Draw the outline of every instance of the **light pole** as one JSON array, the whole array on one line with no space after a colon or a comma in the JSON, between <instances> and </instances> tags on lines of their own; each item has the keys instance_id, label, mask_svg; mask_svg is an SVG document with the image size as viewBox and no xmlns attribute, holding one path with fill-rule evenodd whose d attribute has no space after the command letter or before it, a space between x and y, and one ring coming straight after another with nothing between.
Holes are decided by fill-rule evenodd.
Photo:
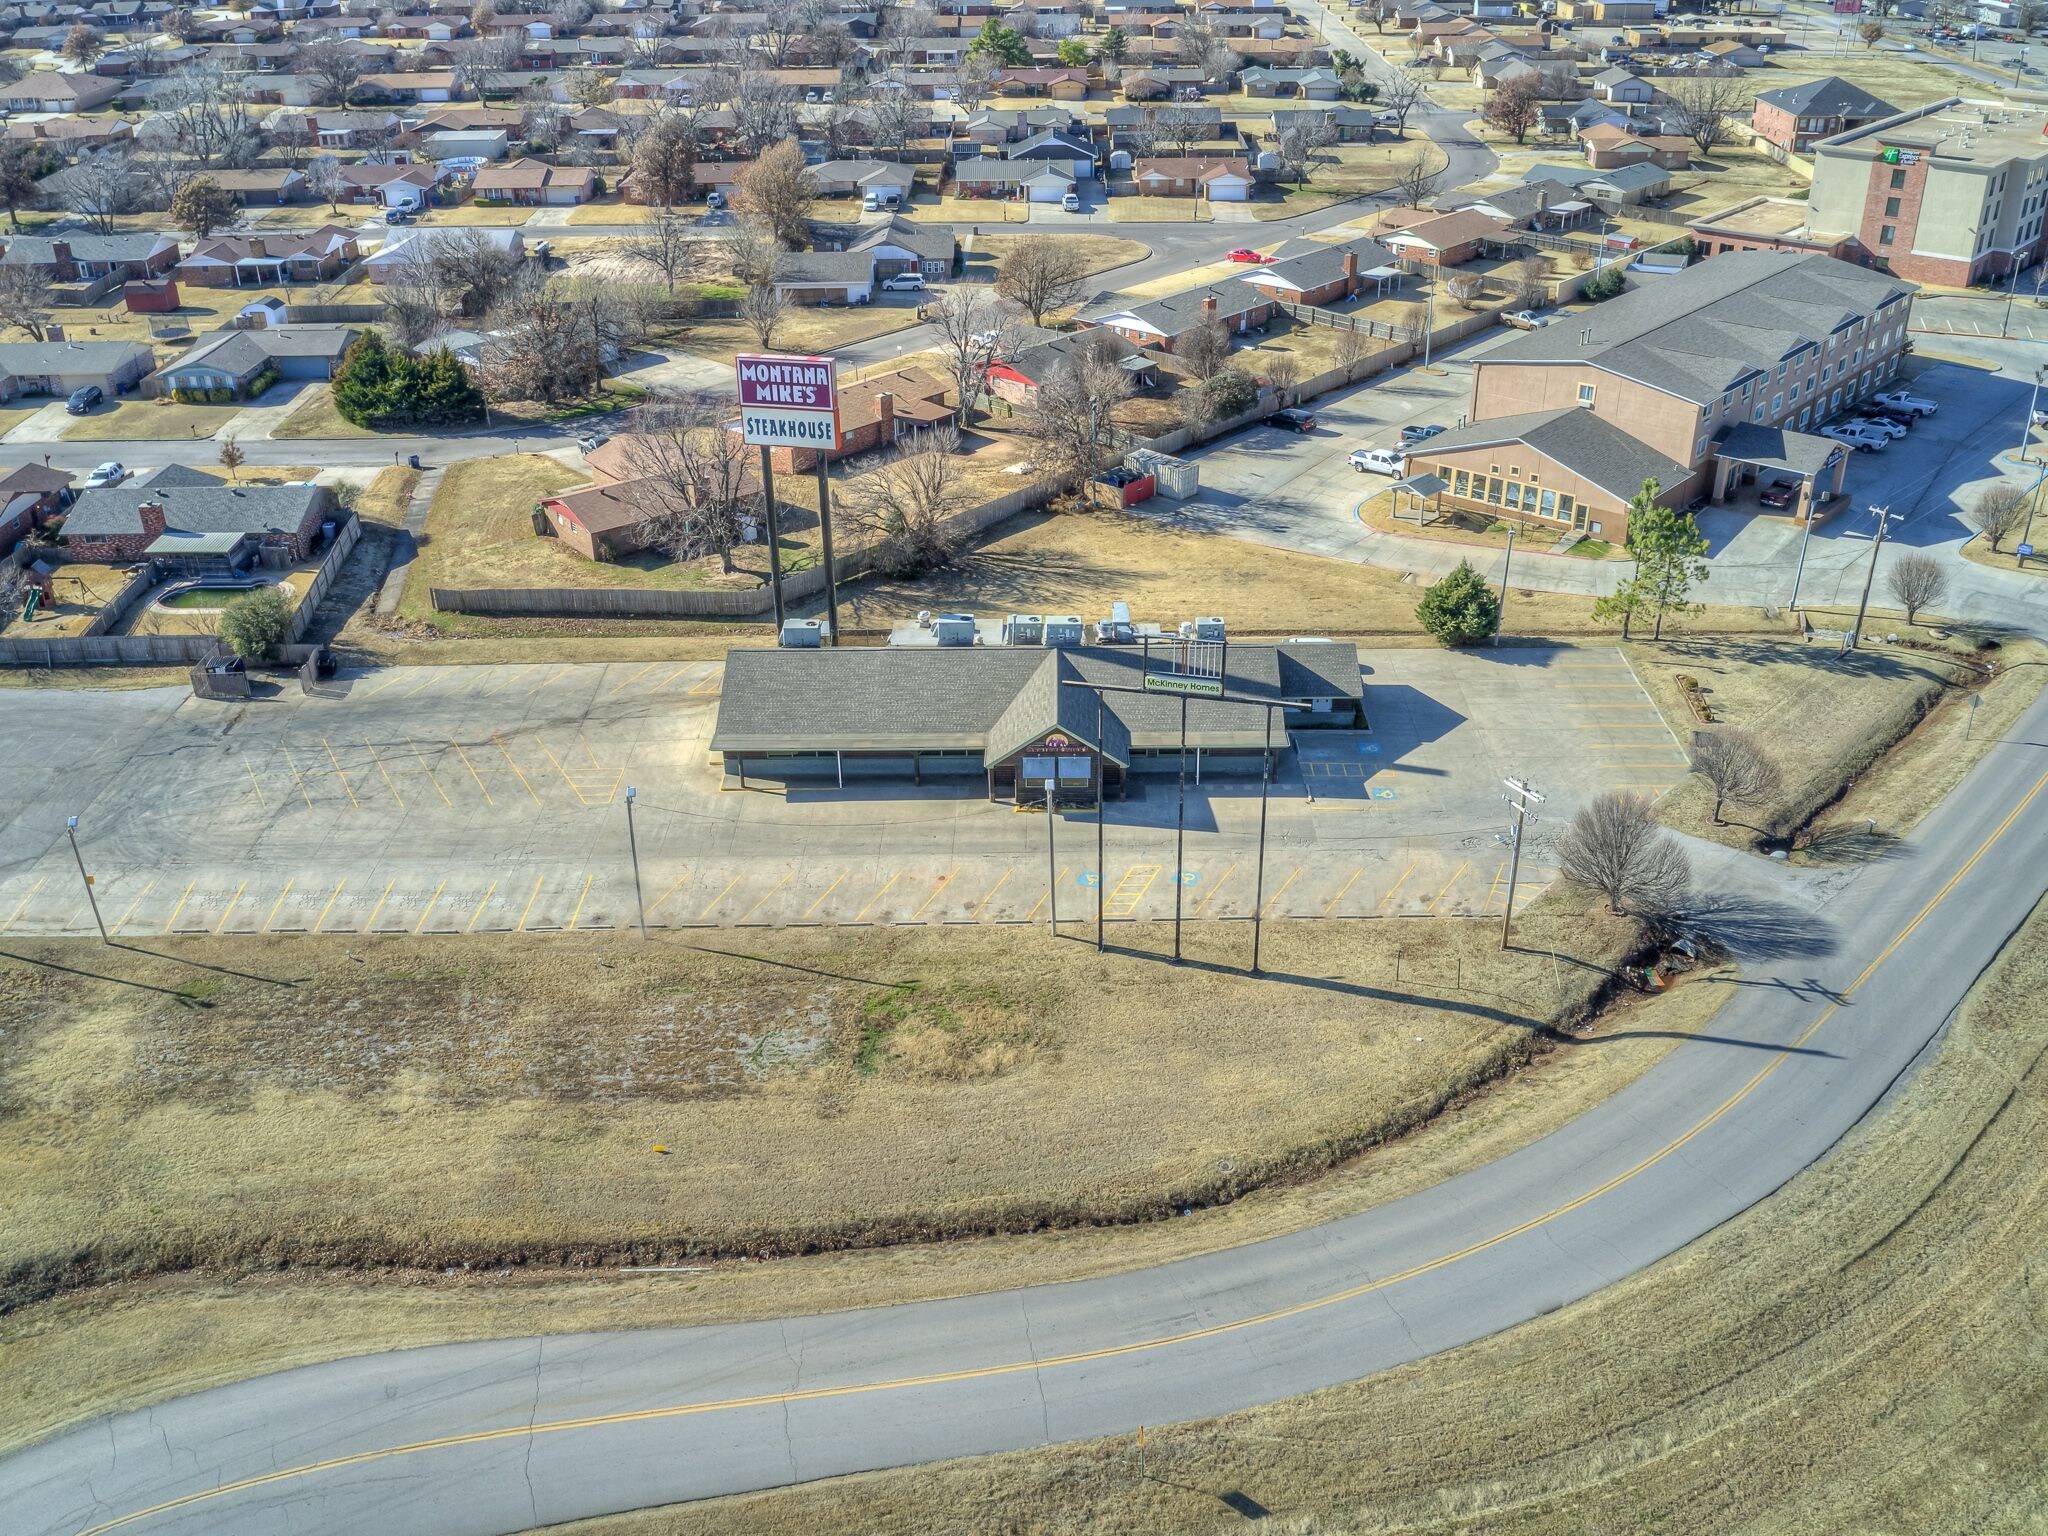
<instances>
[{"instance_id":1,"label":"light pole","mask_svg":"<svg viewBox=\"0 0 2048 1536\"><path fill-rule=\"evenodd\" d=\"M640 867L637 855L637 845L634 822L634 808L637 792L636 787L628 785L625 791L626 819L629 843L629 850L633 871L639 932L643 940L647 937L643 889Z\"/></svg>"},{"instance_id":2,"label":"light pole","mask_svg":"<svg viewBox=\"0 0 2048 1536\"><path fill-rule=\"evenodd\" d=\"M1530 805L1543 803L1546 798L1519 779L1508 778L1503 780L1510 793L1503 797L1513 808L1514 822L1508 833L1496 835L1510 847L1510 862L1500 944L1503 950L1509 946L1513 902L1517 884L1520 853Z\"/></svg>"},{"instance_id":3,"label":"light pole","mask_svg":"<svg viewBox=\"0 0 2048 1536\"><path fill-rule=\"evenodd\" d=\"M2020 462L2028 462L2039 395L2044 382L2048 382L2048 365L2037 366L2030 395L2029 405L2023 426L2019 449Z\"/></svg>"},{"instance_id":4,"label":"light pole","mask_svg":"<svg viewBox=\"0 0 2048 1536\"><path fill-rule=\"evenodd\" d=\"M1102 695L1098 692L1095 770L1097 798L1097 883L1096 943L1099 954L1105 949L1104 932L1106 877L1104 822L1106 812L1106 759L1104 748L1105 703Z\"/></svg>"},{"instance_id":5,"label":"light pole","mask_svg":"<svg viewBox=\"0 0 2048 1536\"><path fill-rule=\"evenodd\" d=\"M1188 708L1187 695L1181 695L1179 707L1179 779L1177 799L1175 868L1174 873L1175 897L1173 957L1176 964L1182 960L1181 936L1184 884L1181 877L1184 869L1185 802L1187 782L1187 726Z\"/></svg>"},{"instance_id":6,"label":"light pole","mask_svg":"<svg viewBox=\"0 0 2048 1536\"><path fill-rule=\"evenodd\" d=\"M1055 789L1057 781L1057 761L1050 764L1054 771L1047 777L1045 806L1048 830L1048 896L1050 932L1057 938L1057 911L1055 825L1056 820L1055 801Z\"/></svg>"},{"instance_id":7,"label":"light pole","mask_svg":"<svg viewBox=\"0 0 2048 1536\"><path fill-rule=\"evenodd\" d=\"M1889 506L1871 508L1878 520L1870 564L1862 590L1855 627L1850 633L1849 649L1859 649L1862 629L1879 554L1888 528Z\"/></svg>"},{"instance_id":8,"label":"light pole","mask_svg":"<svg viewBox=\"0 0 2048 1536\"><path fill-rule=\"evenodd\" d=\"M1504 625L1507 610L1509 582L1514 545L1518 525L1511 522L1508 527L1508 542L1504 560L1497 625L1492 644L1497 647L1500 642L1500 633Z\"/></svg>"},{"instance_id":9,"label":"light pole","mask_svg":"<svg viewBox=\"0 0 2048 1536\"><path fill-rule=\"evenodd\" d=\"M1788 606L1789 610L1796 613L1802 577L1813 525L1817 512L1815 489L1809 482L1803 493L1805 504L1805 523L1800 544L1791 596Z\"/></svg>"},{"instance_id":10,"label":"light pole","mask_svg":"<svg viewBox=\"0 0 2048 1536\"><path fill-rule=\"evenodd\" d=\"M103 944L110 942L96 899L92 877L85 871L75 836L78 820L78 816L70 816L66 822L67 835Z\"/></svg>"}]
</instances>

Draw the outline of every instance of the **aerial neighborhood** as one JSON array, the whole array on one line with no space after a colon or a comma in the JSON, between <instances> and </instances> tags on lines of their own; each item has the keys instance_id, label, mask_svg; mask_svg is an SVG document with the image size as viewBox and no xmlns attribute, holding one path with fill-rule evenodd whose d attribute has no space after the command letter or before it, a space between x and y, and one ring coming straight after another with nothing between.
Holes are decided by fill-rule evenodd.
<instances>
[{"instance_id":1,"label":"aerial neighborhood","mask_svg":"<svg viewBox=\"0 0 2048 1536\"><path fill-rule=\"evenodd\" d=\"M318 1531L446 1536L1217 1531L2038 1536L2044 1524L2039 1062L2048 1057L2048 4L2034 0L451 0L0 2L0 1380L0 1530L9 1536Z\"/></svg>"}]
</instances>

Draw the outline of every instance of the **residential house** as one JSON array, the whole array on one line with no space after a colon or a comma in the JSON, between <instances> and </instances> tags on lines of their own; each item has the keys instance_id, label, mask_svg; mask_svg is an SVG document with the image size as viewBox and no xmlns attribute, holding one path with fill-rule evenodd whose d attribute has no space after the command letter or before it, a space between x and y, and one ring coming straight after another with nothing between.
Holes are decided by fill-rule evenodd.
<instances>
[{"instance_id":1,"label":"residential house","mask_svg":"<svg viewBox=\"0 0 2048 1536\"><path fill-rule=\"evenodd\" d=\"M103 148L133 140L134 125L122 119L58 117L29 121L11 121L6 124L6 138L42 142L64 155L75 155L86 150Z\"/></svg>"},{"instance_id":2,"label":"residential house","mask_svg":"<svg viewBox=\"0 0 2048 1536\"><path fill-rule=\"evenodd\" d=\"M1023 198L1030 202L1057 203L1076 188L1074 178L1063 169L1026 162L1020 163L985 156L956 163L953 171L956 194L963 197Z\"/></svg>"},{"instance_id":3,"label":"residential house","mask_svg":"<svg viewBox=\"0 0 2048 1536\"><path fill-rule=\"evenodd\" d=\"M340 201L380 203L387 208L419 209L425 207L434 190L447 176L437 164L424 164L342 164L336 171L336 196Z\"/></svg>"},{"instance_id":4,"label":"residential house","mask_svg":"<svg viewBox=\"0 0 2048 1536\"><path fill-rule=\"evenodd\" d=\"M1298 129L1311 132L1329 132L1338 143L1371 143L1375 137L1374 111L1370 108L1350 105L1330 105L1305 108L1276 108L1272 113L1272 138L1276 140L1291 130Z\"/></svg>"},{"instance_id":5,"label":"residential house","mask_svg":"<svg viewBox=\"0 0 2048 1536\"><path fill-rule=\"evenodd\" d=\"M333 280L360 258L355 231L329 224L313 231L263 234L251 236L218 236L196 241L190 254L177 264L177 276L191 285L210 287L263 287L292 282L324 282Z\"/></svg>"},{"instance_id":6,"label":"residential house","mask_svg":"<svg viewBox=\"0 0 2048 1536\"><path fill-rule=\"evenodd\" d=\"M1084 137L1047 129L1005 147L1004 156L1011 162L1041 162L1064 173L1071 179L1091 178L1094 174L1096 149L1092 142Z\"/></svg>"},{"instance_id":7,"label":"residential house","mask_svg":"<svg viewBox=\"0 0 2048 1536\"><path fill-rule=\"evenodd\" d=\"M314 136L320 148L330 150L366 148L377 149L391 143L400 130L400 121L396 114L381 110L321 111L312 117Z\"/></svg>"},{"instance_id":8,"label":"residential house","mask_svg":"<svg viewBox=\"0 0 2048 1536\"><path fill-rule=\"evenodd\" d=\"M217 169L208 173L216 184L246 206L265 205L283 205L303 199L307 194L307 180L303 172L285 167L242 170Z\"/></svg>"},{"instance_id":9,"label":"residential house","mask_svg":"<svg viewBox=\"0 0 2048 1536\"><path fill-rule=\"evenodd\" d=\"M1877 120L1895 115L1899 109L1840 77L1830 76L1757 95L1750 124L1759 137L1788 153L1805 155L1815 141L1860 128Z\"/></svg>"},{"instance_id":10,"label":"residential house","mask_svg":"<svg viewBox=\"0 0 2048 1536\"><path fill-rule=\"evenodd\" d=\"M1434 214L1410 221L1408 215L1393 216L1403 221L1398 227L1383 229L1378 238L1396 257L1439 268L1461 265L1479 257L1487 248L1504 249L1515 244L1508 222L1473 207L1453 212Z\"/></svg>"},{"instance_id":11,"label":"residential house","mask_svg":"<svg viewBox=\"0 0 2048 1536\"><path fill-rule=\"evenodd\" d=\"M62 510L68 500L71 473L39 464L21 464L0 469L0 557L4 557L24 538L46 524Z\"/></svg>"},{"instance_id":12,"label":"residential house","mask_svg":"<svg viewBox=\"0 0 2048 1536\"><path fill-rule=\"evenodd\" d=\"M824 454L828 462L898 444L906 434L950 423L956 413L945 403L950 384L935 374L911 367L841 386L839 393L840 447ZM789 475L815 468L819 450L784 446L770 449L771 470ZM737 420L726 429L737 440L739 433Z\"/></svg>"},{"instance_id":13,"label":"residential house","mask_svg":"<svg viewBox=\"0 0 2048 1536\"><path fill-rule=\"evenodd\" d=\"M1593 77L1592 84L1595 95L1604 101L1615 103L1648 104L1655 96L1654 87L1628 70L1617 66L1604 69Z\"/></svg>"},{"instance_id":14,"label":"residential house","mask_svg":"<svg viewBox=\"0 0 2048 1536\"><path fill-rule=\"evenodd\" d=\"M1104 125L1112 149L1136 150L1142 146L1133 142L1133 133L1143 134L1155 130L1160 109L1147 106L1108 107L1103 113ZM1227 132L1221 108L1213 105L1189 104L1176 109L1177 116L1199 127L1205 143L1225 137Z\"/></svg>"},{"instance_id":15,"label":"residential house","mask_svg":"<svg viewBox=\"0 0 2048 1536\"><path fill-rule=\"evenodd\" d=\"M892 194L907 202L916 177L910 166L872 159L830 160L810 167L810 174L820 195L830 197L864 196L871 193L883 199Z\"/></svg>"},{"instance_id":16,"label":"residential house","mask_svg":"<svg viewBox=\"0 0 2048 1536\"><path fill-rule=\"evenodd\" d=\"M1274 68L1254 66L1242 70L1239 77L1244 94L1254 97L1278 97L1326 101L1335 101L1341 93L1341 81L1335 70L1327 67L1293 68Z\"/></svg>"},{"instance_id":17,"label":"residential house","mask_svg":"<svg viewBox=\"0 0 2048 1536\"><path fill-rule=\"evenodd\" d=\"M557 166L525 157L505 163L486 165L478 170L471 185L477 202L540 206L581 205L594 195L597 173L589 166Z\"/></svg>"},{"instance_id":18,"label":"residential house","mask_svg":"<svg viewBox=\"0 0 2048 1536\"><path fill-rule=\"evenodd\" d=\"M1077 324L1083 328L1105 328L1138 345L1171 353L1178 339L1200 326L1214 322L1239 335L1267 322L1277 310L1278 300L1271 294L1239 281L1226 280L1131 306L1112 303L1078 317Z\"/></svg>"},{"instance_id":19,"label":"residential house","mask_svg":"<svg viewBox=\"0 0 2048 1536\"><path fill-rule=\"evenodd\" d=\"M1124 335L1103 327L1061 332L1021 327L1003 357L992 362L985 374L987 391L1013 404L1029 408L1035 404L1041 387L1064 376L1078 352L1105 348L1130 377L1135 388L1148 389L1157 384L1157 363Z\"/></svg>"},{"instance_id":20,"label":"residential house","mask_svg":"<svg viewBox=\"0 0 2048 1536\"><path fill-rule=\"evenodd\" d=\"M1639 164L1649 164L1672 170L1686 170L1694 146L1690 139L1668 135L1640 136L1621 126L1602 124L1581 131L1579 138L1588 165L1597 170L1606 171Z\"/></svg>"},{"instance_id":21,"label":"residential house","mask_svg":"<svg viewBox=\"0 0 2048 1536\"><path fill-rule=\"evenodd\" d=\"M444 103L454 101L460 93L454 72L446 69L385 72L364 74L358 82L354 92L372 100L380 97L403 103Z\"/></svg>"},{"instance_id":22,"label":"residential house","mask_svg":"<svg viewBox=\"0 0 2048 1536\"><path fill-rule=\"evenodd\" d=\"M510 137L503 129L461 129L439 131L422 136L419 142L420 153L435 163L470 160L490 162L504 159L510 151Z\"/></svg>"},{"instance_id":23,"label":"residential house","mask_svg":"<svg viewBox=\"0 0 2048 1536\"><path fill-rule=\"evenodd\" d=\"M1313 308L1348 302L1370 289L1375 297L1398 285L1404 274L1396 256L1377 241L1363 237L1335 245L1299 240L1282 249L1280 259L1248 269L1238 279L1280 300Z\"/></svg>"},{"instance_id":24,"label":"residential house","mask_svg":"<svg viewBox=\"0 0 2048 1536\"><path fill-rule=\"evenodd\" d=\"M109 399L132 388L146 376L154 362L149 347L130 341L46 341L0 343L0 400L39 395L66 396L87 385L98 385Z\"/></svg>"},{"instance_id":25,"label":"residential house","mask_svg":"<svg viewBox=\"0 0 2048 1536\"><path fill-rule=\"evenodd\" d=\"M1008 68L998 73L995 83L997 94L1004 96L1047 96L1057 100L1080 101L1086 96L1090 75L1086 68L1054 68Z\"/></svg>"},{"instance_id":26,"label":"residential house","mask_svg":"<svg viewBox=\"0 0 2048 1536\"><path fill-rule=\"evenodd\" d=\"M1155 196L1199 197L1212 201L1244 202L1250 199L1253 175L1243 157L1148 157L1134 161L1133 180L1140 195Z\"/></svg>"},{"instance_id":27,"label":"residential house","mask_svg":"<svg viewBox=\"0 0 2048 1536\"><path fill-rule=\"evenodd\" d=\"M240 567L255 563L260 551L272 551L281 564L297 563L317 546L322 521L334 513L334 496L326 488L308 483L282 486L231 486L191 468L170 464L151 475L122 485L81 492L64 521L61 537L72 558L122 566L144 559L215 554Z\"/></svg>"},{"instance_id":28,"label":"residential house","mask_svg":"<svg viewBox=\"0 0 2048 1536\"><path fill-rule=\"evenodd\" d=\"M372 284L380 284L400 278L416 260L431 259L434 249L440 242L453 238L467 240L482 239L515 257L524 255L524 242L519 229L506 229L465 227L408 229L389 237L377 252L363 259L363 265Z\"/></svg>"},{"instance_id":29,"label":"residential house","mask_svg":"<svg viewBox=\"0 0 2048 1536\"><path fill-rule=\"evenodd\" d=\"M122 82L91 74L74 74L37 70L24 75L18 80L0 86L0 108L10 112L79 113L96 111L114 101L124 90Z\"/></svg>"},{"instance_id":30,"label":"residential house","mask_svg":"<svg viewBox=\"0 0 2048 1536\"><path fill-rule=\"evenodd\" d=\"M91 283L103 279L122 281L160 277L171 271L178 259L178 243L167 234L148 233L101 235L76 234L60 237L17 235L10 240L0 265L31 266L40 269L55 284Z\"/></svg>"},{"instance_id":31,"label":"residential house","mask_svg":"<svg viewBox=\"0 0 2048 1536\"><path fill-rule=\"evenodd\" d=\"M157 371L152 379L163 392L229 390L238 398L261 392L254 387L268 375L277 380L331 380L345 351L361 332L351 325L275 324L264 327L219 330L200 336L181 358Z\"/></svg>"},{"instance_id":32,"label":"residential house","mask_svg":"<svg viewBox=\"0 0 2048 1536\"><path fill-rule=\"evenodd\" d=\"M873 274L877 281L913 270L931 281L951 277L958 262L958 242L949 227L912 221L894 215L872 226L815 226L814 248L823 251L853 250L867 254L873 263Z\"/></svg>"},{"instance_id":33,"label":"residential house","mask_svg":"<svg viewBox=\"0 0 2048 1536\"><path fill-rule=\"evenodd\" d=\"M819 251L784 253L776 259L774 286L792 303L816 306L866 304L872 300L875 285L874 258L867 252L850 250L837 252Z\"/></svg>"}]
</instances>

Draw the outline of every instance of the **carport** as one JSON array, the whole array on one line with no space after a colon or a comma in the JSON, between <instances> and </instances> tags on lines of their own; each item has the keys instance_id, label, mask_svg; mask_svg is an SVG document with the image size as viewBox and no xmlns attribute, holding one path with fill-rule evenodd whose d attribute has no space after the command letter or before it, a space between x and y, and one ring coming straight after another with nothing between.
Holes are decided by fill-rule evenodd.
<instances>
[{"instance_id":1,"label":"carport","mask_svg":"<svg viewBox=\"0 0 2048 1536\"><path fill-rule=\"evenodd\" d=\"M1753 483L1765 470L1797 478L1800 491L1791 512L1795 523L1805 524L1816 509L1815 501L1828 502L1841 495L1849 449L1829 438L1747 422L1728 429L1716 443L1711 499L1717 504L1726 502L1733 487ZM1814 487L1824 481L1829 481L1816 499Z\"/></svg>"}]
</instances>

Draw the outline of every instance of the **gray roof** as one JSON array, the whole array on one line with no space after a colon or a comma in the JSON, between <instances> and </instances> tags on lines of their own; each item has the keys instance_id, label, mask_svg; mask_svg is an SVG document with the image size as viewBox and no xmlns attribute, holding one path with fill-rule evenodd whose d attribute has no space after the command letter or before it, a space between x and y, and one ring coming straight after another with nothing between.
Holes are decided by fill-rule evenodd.
<instances>
[{"instance_id":1,"label":"gray roof","mask_svg":"<svg viewBox=\"0 0 2048 1536\"><path fill-rule=\"evenodd\" d=\"M231 554L245 540L252 536L249 531L241 530L216 533L199 533L167 527L166 531L143 550L147 555L176 555Z\"/></svg>"},{"instance_id":2,"label":"gray roof","mask_svg":"<svg viewBox=\"0 0 2048 1536\"><path fill-rule=\"evenodd\" d=\"M1558 409L1489 419L1446 431L1412 450L1412 458L1425 458L1452 451L1518 442L1625 501L1638 493L1645 480L1654 478L1668 488L1686 479L1692 471L1662 455L1589 410L1571 406Z\"/></svg>"},{"instance_id":3,"label":"gray roof","mask_svg":"<svg viewBox=\"0 0 2048 1536\"><path fill-rule=\"evenodd\" d=\"M1345 255L1355 255L1359 272L1363 273L1397 260L1383 245L1367 236L1346 242L1316 245L1271 263L1252 268L1239 276L1239 280L1257 284L1257 279L1268 274L1281 278L1303 291L1315 289L1343 277Z\"/></svg>"},{"instance_id":4,"label":"gray roof","mask_svg":"<svg viewBox=\"0 0 2048 1536\"><path fill-rule=\"evenodd\" d=\"M868 251L782 253L776 258L774 274L776 283L787 285L810 283L839 284L856 284L872 282L875 258Z\"/></svg>"},{"instance_id":5,"label":"gray roof","mask_svg":"<svg viewBox=\"0 0 2048 1536\"><path fill-rule=\"evenodd\" d=\"M1843 445L1822 436L1754 423L1742 423L1722 432L1715 442L1717 455L1769 469L1780 469L1804 476L1816 476L1849 450Z\"/></svg>"},{"instance_id":6,"label":"gray roof","mask_svg":"<svg viewBox=\"0 0 2048 1536\"><path fill-rule=\"evenodd\" d=\"M914 181L914 173L910 167L901 164L872 159L826 161L810 168L814 176L823 182L865 185L876 182L907 187Z\"/></svg>"},{"instance_id":7,"label":"gray roof","mask_svg":"<svg viewBox=\"0 0 2048 1536\"><path fill-rule=\"evenodd\" d=\"M1671 179L1672 171L1647 162L1643 162L1600 172L1577 183L1579 187L1604 185L1622 191L1644 189L1665 184Z\"/></svg>"},{"instance_id":8,"label":"gray roof","mask_svg":"<svg viewBox=\"0 0 2048 1536\"><path fill-rule=\"evenodd\" d=\"M927 259L952 259L957 252L957 240L950 227L918 223L891 215L886 220L859 234L851 248L865 251L887 243L908 249Z\"/></svg>"},{"instance_id":9,"label":"gray roof","mask_svg":"<svg viewBox=\"0 0 2048 1536\"><path fill-rule=\"evenodd\" d=\"M151 501L164 506L167 529L193 534L297 532L311 513L327 504L328 492L312 484L234 487L202 475L203 484L194 483L192 470L174 474L171 465L151 476L120 486L83 491L63 522L65 537L112 537L143 532L138 507Z\"/></svg>"},{"instance_id":10,"label":"gray roof","mask_svg":"<svg viewBox=\"0 0 2048 1536\"><path fill-rule=\"evenodd\" d=\"M1082 319L1098 321L1109 315L1130 315L1170 338L1203 323L1205 298L1216 299L1215 320L1226 321L1260 305L1274 302L1272 296L1238 280L1232 279L1185 290L1168 296L1134 305L1113 302L1093 307Z\"/></svg>"},{"instance_id":11,"label":"gray roof","mask_svg":"<svg viewBox=\"0 0 2048 1536\"><path fill-rule=\"evenodd\" d=\"M1579 361L1696 403L1706 404L1746 378L1824 340L1853 321L1910 295L1915 289L1894 277L1822 255L1774 252L1727 252L1648 288L1632 291L1552 326L1521 334L1486 354L1481 366Z\"/></svg>"},{"instance_id":12,"label":"gray roof","mask_svg":"<svg viewBox=\"0 0 2048 1536\"><path fill-rule=\"evenodd\" d=\"M202 335L182 358L160 371L177 372L202 366L237 375L246 373L280 357L309 357L338 359L359 332L353 326L308 324L219 330Z\"/></svg>"},{"instance_id":13,"label":"gray roof","mask_svg":"<svg viewBox=\"0 0 2048 1536\"><path fill-rule=\"evenodd\" d=\"M140 343L116 341L46 341L34 342L0 343L0 370L16 375L110 372L124 365L137 353L149 356L149 349Z\"/></svg>"},{"instance_id":14,"label":"gray roof","mask_svg":"<svg viewBox=\"0 0 2048 1536\"><path fill-rule=\"evenodd\" d=\"M1840 77L1829 76L1780 89L1759 93L1758 100L1798 116L1878 118L1895 114L1899 109Z\"/></svg>"},{"instance_id":15,"label":"gray roof","mask_svg":"<svg viewBox=\"0 0 2048 1536\"><path fill-rule=\"evenodd\" d=\"M1046 129L1007 146L1005 153L1008 158L1079 158L1093 160L1095 148L1079 136ZM1070 151L1068 155L1039 156L1038 152L1043 150Z\"/></svg>"},{"instance_id":16,"label":"gray roof","mask_svg":"<svg viewBox=\"0 0 2048 1536\"><path fill-rule=\"evenodd\" d=\"M24 235L12 237L0 262L11 265L29 264L46 265L55 261L54 246L60 242L66 244L73 259L91 262L141 262L170 242L169 237L158 233L82 235L55 237Z\"/></svg>"},{"instance_id":17,"label":"gray roof","mask_svg":"<svg viewBox=\"0 0 2048 1536\"><path fill-rule=\"evenodd\" d=\"M1142 106L1108 107L1104 112L1104 123L1111 128L1138 126L1157 116L1162 108ZM1220 125L1223 120L1222 108L1215 106L1196 104L1176 104L1169 109L1185 120L1207 124Z\"/></svg>"},{"instance_id":18,"label":"gray roof","mask_svg":"<svg viewBox=\"0 0 2048 1536\"><path fill-rule=\"evenodd\" d=\"M1014 352L1002 359L1004 365L1039 385L1083 346L1107 346L1121 364L1139 353L1135 345L1116 333L1096 328L1066 332L1056 332L1020 326L1013 337Z\"/></svg>"},{"instance_id":19,"label":"gray roof","mask_svg":"<svg viewBox=\"0 0 2048 1536\"><path fill-rule=\"evenodd\" d=\"M1137 686L1144 667L1143 653L1135 647L1090 647L1052 650L1028 647L860 648L813 650L736 650L729 652L711 749L725 751L979 749L993 763L1057 728L1096 746L1096 702L1089 690L1068 685L1073 680ZM1356 649L1348 643L1229 646L1226 685L1232 692L1273 700L1359 699L1362 693ZM1166 695L1105 694L1102 749L1112 760L1127 763L1132 749L1178 743L1179 699ZM1210 703L1189 710L1189 743L1210 747L1256 747L1264 741L1265 711L1257 706Z\"/></svg>"},{"instance_id":20,"label":"gray roof","mask_svg":"<svg viewBox=\"0 0 2048 1536\"><path fill-rule=\"evenodd\" d=\"M1526 182L1552 181L1567 186L1576 187L1586 182L1602 179L1603 173L1583 164L1575 165L1564 165L1544 163L1533 166L1525 172L1522 179Z\"/></svg>"}]
</instances>

